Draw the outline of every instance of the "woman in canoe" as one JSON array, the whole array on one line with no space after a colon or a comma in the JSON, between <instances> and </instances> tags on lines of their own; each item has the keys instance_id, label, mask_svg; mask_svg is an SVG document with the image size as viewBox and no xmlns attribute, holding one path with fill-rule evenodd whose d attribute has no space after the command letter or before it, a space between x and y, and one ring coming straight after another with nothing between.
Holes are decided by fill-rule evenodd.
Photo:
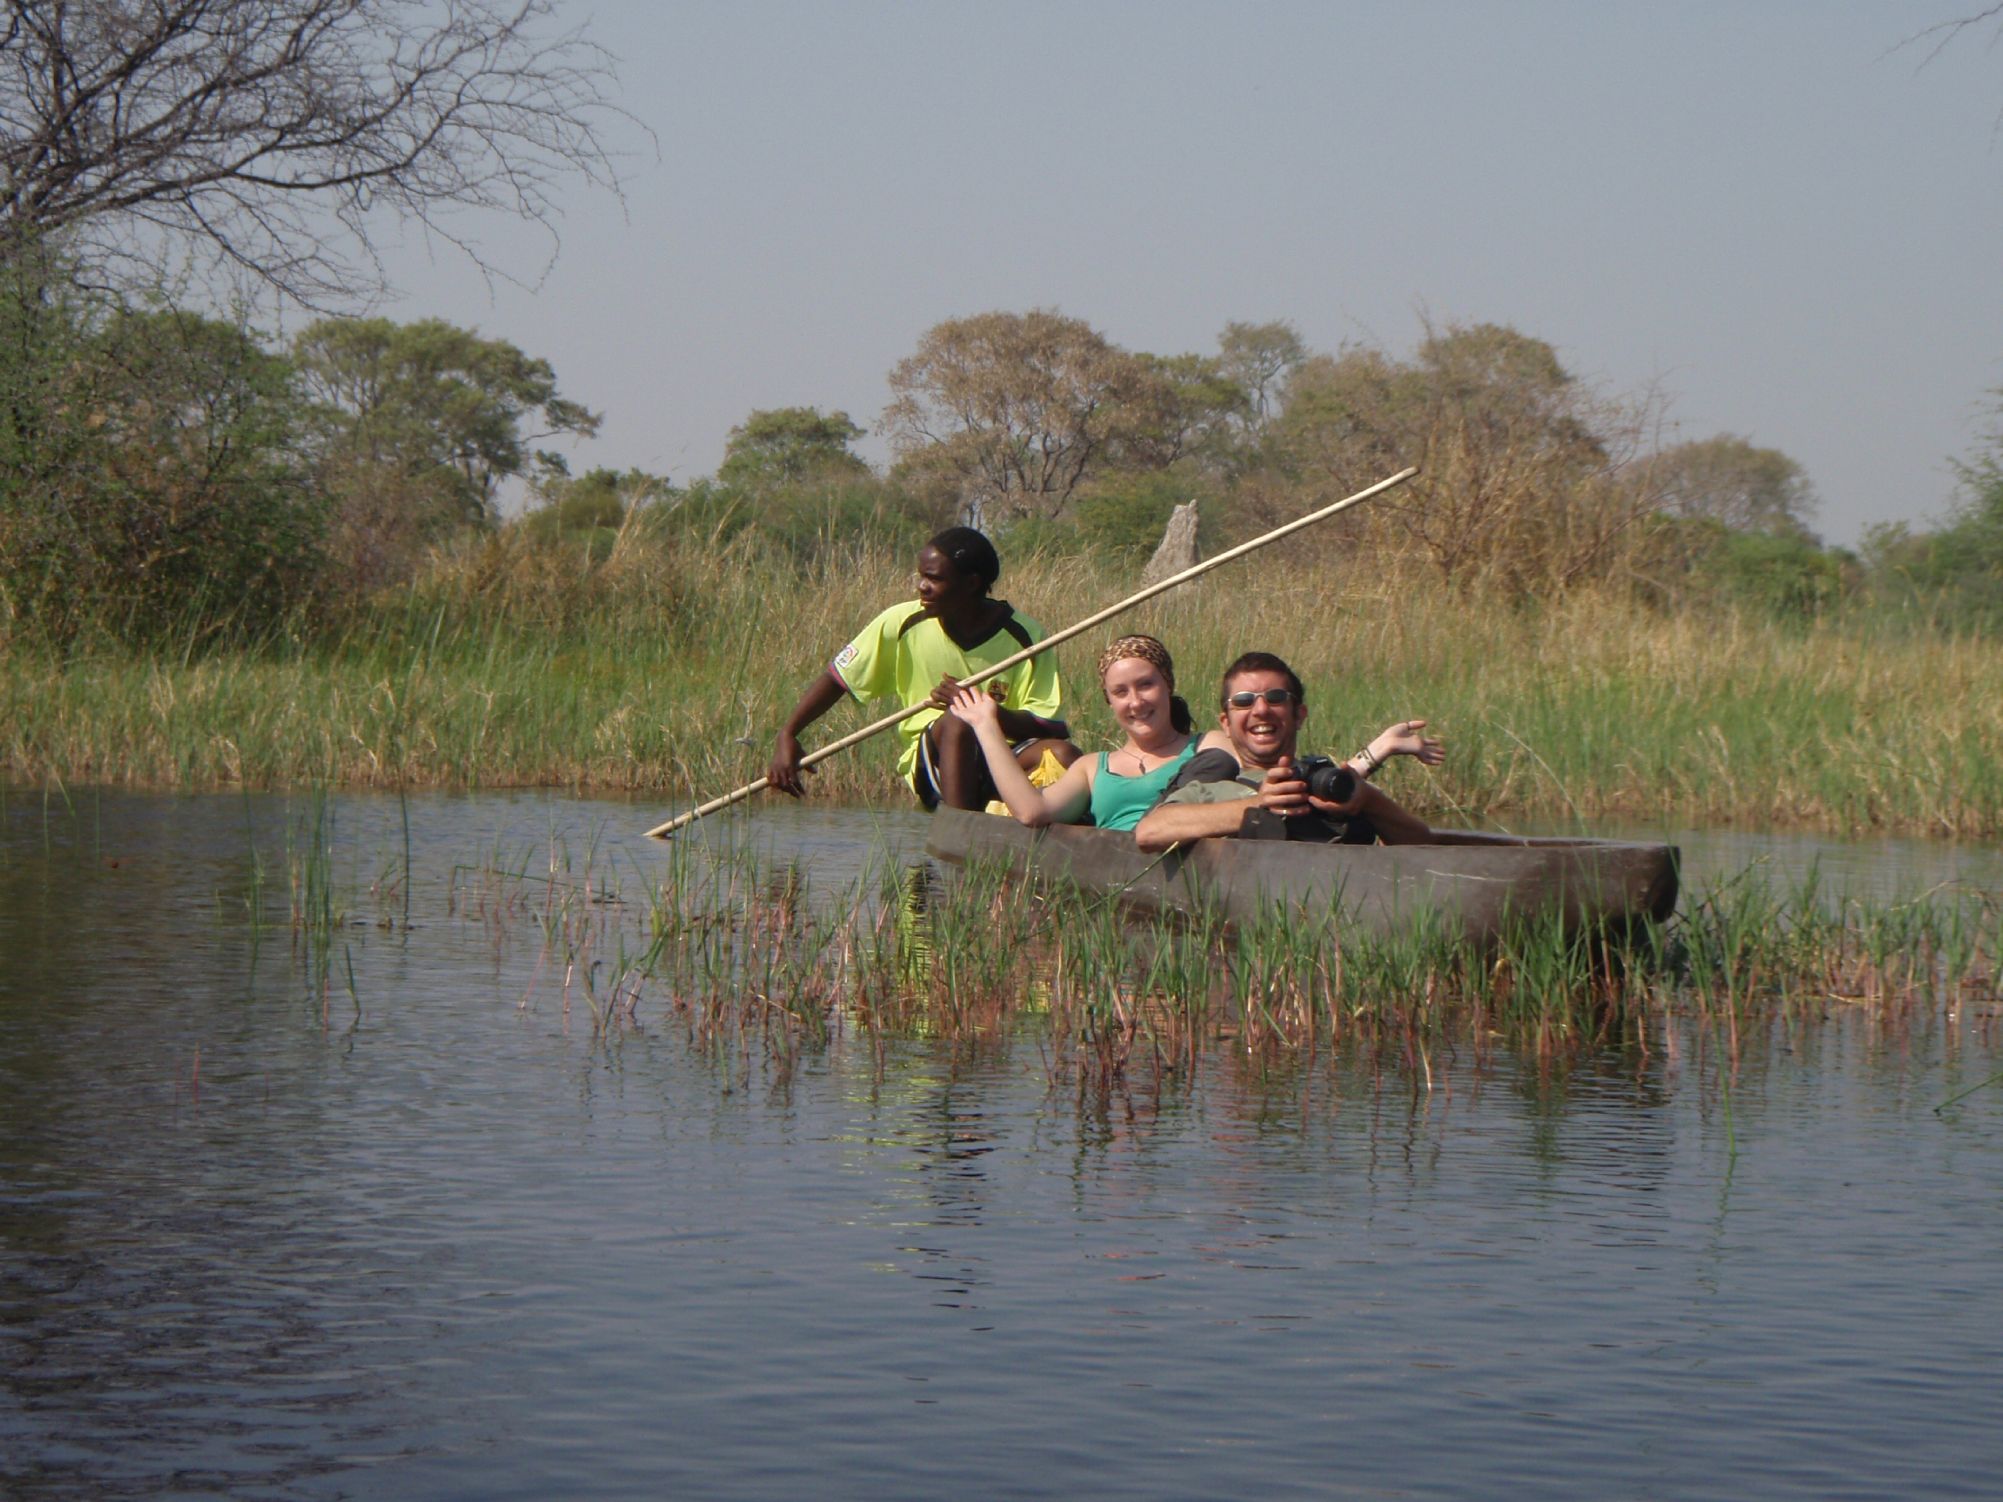
<instances>
[{"instance_id":1,"label":"woman in canoe","mask_svg":"<svg viewBox=\"0 0 2003 1502\"><path fill-rule=\"evenodd\" d=\"M1197 750L1199 741L1187 703L1176 693L1172 659L1163 644L1149 635L1128 635L1111 643L1097 663L1102 692L1127 739L1118 750L1080 757L1048 788L1032 787L1018 765L1000 725L995 705L979 689L963 690L952 699L952 715L971 727L998 791L1012 816L1029 827L1089 821L1102 828L1131 831L1162 796L1169 782ZM1436 763L1439 743L1420 736L1425 721L1407 721L1379 736L1367 754L1378 764L1390 755L1409 754Z\"/></svg>"},{"instance_id":2,"label":"woman in canoe","mask_svg":"<svg viewBox=\"0 0 2003 1502\"><path fill-rule=\"evenodd\" d=\"M1194 751L1197 739L1187 704L1174 693L1173 663L1164 646L1152 636L1136 635L1118 638L1102 653L1097 667L1101 686L1117 723L1128 733L1119 750L1080 757L1048 788L1034 788L1014 760L991 699L977 688L958 692L952 700L951 714L972 728L1002 800L1016 820L1030 827L1091 821L1105 828L1132 829L1160 797L1169 780Z\"/></svg>"}]
</instances>

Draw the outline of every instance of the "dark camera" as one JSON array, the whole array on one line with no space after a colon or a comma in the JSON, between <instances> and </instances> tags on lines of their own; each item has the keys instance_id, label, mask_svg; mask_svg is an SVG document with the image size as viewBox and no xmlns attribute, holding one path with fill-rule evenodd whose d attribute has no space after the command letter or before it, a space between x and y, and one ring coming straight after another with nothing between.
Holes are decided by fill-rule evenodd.
<instances>
[{"instance_id":1,"label":"dark camera","mask_svg":"<svg viewBox=\"0 0 2003 1502\"><path fill-rule=\"evenodd\" d=\"M1311 797L1338 804L1346 804L1357 794L1358 776L1350 767L1325 756L1310 756L1296 759L1295 774L1304 782Z\"/></svg>"}]
</instances>

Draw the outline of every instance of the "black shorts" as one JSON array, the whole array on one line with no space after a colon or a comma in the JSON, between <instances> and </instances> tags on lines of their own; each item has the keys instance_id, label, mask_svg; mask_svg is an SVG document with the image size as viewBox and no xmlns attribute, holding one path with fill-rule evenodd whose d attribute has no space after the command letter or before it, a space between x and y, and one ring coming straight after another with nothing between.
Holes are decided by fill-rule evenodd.
<instances>
[{"instance_id":1,"label":"black shorts","mask_svg":"<svg viewBox=\"0 0 2003 1502\"><path fill-rule=\"evenodd\" d=\"M928 812L936 809L941 801L936 768L933 759L933 746L928 726L927 732L920 735L917 761L910 778L913 791ZM981 757L976 788L977 807L999 798L999 791L987 766L986 759ZM1011 751L1018 753L1032 741L1022 740L1011 744Z\"/></svg>"}]
</instances>

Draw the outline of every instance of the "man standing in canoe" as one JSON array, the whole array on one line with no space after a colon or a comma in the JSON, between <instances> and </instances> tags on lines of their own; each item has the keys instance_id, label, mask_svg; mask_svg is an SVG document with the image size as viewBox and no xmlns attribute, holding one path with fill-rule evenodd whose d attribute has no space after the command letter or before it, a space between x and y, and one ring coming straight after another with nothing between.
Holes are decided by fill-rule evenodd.
<instances>
[{"instance_id":1,"label":"man standing in canoe","mask_svg":"<svg viewBox=\"0 0 2003 1502\"><path fill-rule=\"evenodd\" d=\"M772 787L797 797L803 794L801 733L848 694L860 702L892 695L905 707L926 703L928 709L901 722L899 770L925 807L983 808L996 794L973 728L945 712L960 681L1013 655L1046 635L1042 628L989 594L1001 568L990 540L970 527L953 527L936 535L917 557L917 597L884 610L836 655L829 667L807 687L778 735L767 779ZM982 685L1001 705L1000 723L1026 773L1048 775L1046 755L1059 772L1078 756L1061 716L1061 687L1053 653L1043 652Z\"/></svg>"},{"instance_id":2,"label":"man standing in canoe","mask_svg":"<svg viewBox=\"0 0 2003 1502\"><path fill-rule=\"evenodd\" d=\"M1208 733L1198 751L1134 831L1141 849L1160 852L1192 839L1223 836L1398 844L1429 840L1430 828L1366 780L1389 754L1412 754L1429 766L1441 760L1441 744L1418 735L1424 721L1404 721L1341 767L1320 757L1314 781L1326 791L1343 790L1339 799L1314 795L1304 774L1316 770L1297 763L1297 740L1308 715L1301 680L1284 661L1270 653L1243 654L1224 672L1219 730Z\"/></svg>"}]
</instances>

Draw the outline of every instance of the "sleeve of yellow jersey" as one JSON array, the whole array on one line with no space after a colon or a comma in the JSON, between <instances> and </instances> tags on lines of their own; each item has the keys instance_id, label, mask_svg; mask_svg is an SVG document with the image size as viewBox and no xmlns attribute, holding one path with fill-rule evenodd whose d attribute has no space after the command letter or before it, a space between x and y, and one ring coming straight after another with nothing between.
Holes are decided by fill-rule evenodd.
<instances>
[{"instance_id":1,"label":"sleeve of yellow jersey","mask_svg":"<svg viewBox=\"0 0 2003 1502\"><path fill-rule=\"evenodd\" d=\"M897 692L897 628L916 606L912 601L886 608L836 654L829 668L859 702L865 702Z\"/></svg>"}]
</instances>

